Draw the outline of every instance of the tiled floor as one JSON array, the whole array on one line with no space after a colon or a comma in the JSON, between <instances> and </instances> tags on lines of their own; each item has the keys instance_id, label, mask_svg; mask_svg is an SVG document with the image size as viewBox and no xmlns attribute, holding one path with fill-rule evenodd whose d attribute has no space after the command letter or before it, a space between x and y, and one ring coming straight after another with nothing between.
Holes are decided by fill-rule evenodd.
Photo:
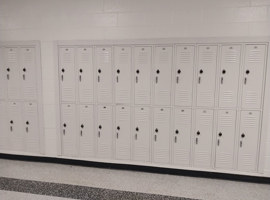
<instances>
[{"instance_id":1,"label":"tiled floor","mask_svg":"<svg viewBox=\"0 0 270 200\"><path fill-rule=\"evenodd\" d=\"M66 165L45 163L31 162L16 161L0 159L0 177L6 177L20 179L42 181L92 187L116 190L136 192L152 194L156 194L179 197L207 200L269 200L270 194L270 184L260 184L222 180L188 177L161 174L157 174L129 171L121 170L103 169L87 167ZM0 199L60 199L62 198L51 197L6 191L0 191Z\"/></svg>"}]
</instances>

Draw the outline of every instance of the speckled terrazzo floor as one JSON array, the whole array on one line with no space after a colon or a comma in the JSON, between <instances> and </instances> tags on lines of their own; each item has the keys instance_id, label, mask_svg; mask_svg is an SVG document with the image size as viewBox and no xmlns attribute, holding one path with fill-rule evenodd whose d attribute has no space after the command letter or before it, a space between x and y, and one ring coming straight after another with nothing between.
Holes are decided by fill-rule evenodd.
<instances>
[{"instance_id":1,"label":"speckled terrazzo floor","mask_svg":"<svg viewBox=\"0 0 270 200\"><path fill-rule=\"evenodd\" d=\"M0 159L0 177L5 177L15 179L29 180L41 182L46 182L58 184L81 186L85 187L106 189L109 191L126 191L129 193L150 194L154 194L158 196L177 197L183 197L191 199L212 200L269 200L270 194L270 184L264 184L213 179L189 177L174 175L161 174L123 170L104 169L100 168L68 165L48 163L17 161L16 160ZM0 200L33 200L43 200L52 199L62 200L68 197L45 196L34 194L8 191L0 189ZM137 196L133 196L135 200Z\"/></svg>"}]
</instances>

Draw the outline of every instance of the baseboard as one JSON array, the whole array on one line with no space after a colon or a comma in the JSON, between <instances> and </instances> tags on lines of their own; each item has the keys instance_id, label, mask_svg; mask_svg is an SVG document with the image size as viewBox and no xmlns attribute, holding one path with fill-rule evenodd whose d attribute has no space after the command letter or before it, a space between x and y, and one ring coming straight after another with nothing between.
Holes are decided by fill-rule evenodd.
<instances>
[{"instance_id":1,"label":"baseboard","mask_svg":"<svg viewBox=\"0 0 270 200\"><path fill-rule=\"evenodd\" d=\"M4 159L15 160L26 161L37 162L50 163L65 164L83 166L102 168L113 169L136 171L155 173L163 174L178 175L184 176L197 177L228 180L247 182L266 184L270 184L270 177L251 176L245 175L230 174L224 173L214 172L196 171L190 170L176 169L146 166L135 165L123 164L108 163L100 162L87 161L68 159L64 158L46 157L32 156L20 155L8 154L0 153L0 158Z\"/></svg>"}]
</instances>

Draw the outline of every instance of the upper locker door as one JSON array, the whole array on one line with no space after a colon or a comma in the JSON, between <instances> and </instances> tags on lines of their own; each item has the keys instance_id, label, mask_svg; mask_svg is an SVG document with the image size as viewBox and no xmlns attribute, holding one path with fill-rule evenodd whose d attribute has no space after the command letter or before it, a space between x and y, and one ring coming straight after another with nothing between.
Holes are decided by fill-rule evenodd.
<instances>
[{"instance_id":1,"label":"upper locker door","mask_svg":"<svg viewBox=\"0 0 270 200\"><path fill-rule=\"evenodd\" d=\"M159 105L170 105L171 97L171 83L172 63L172 47L170 46L157 46L156 48L155 46L154 64L155 66L153 75L154 74L155 74L154 79L154 104Z\"/></svg>"},{"instance_id":2,"label":"upper locker door","mask_svg":"<svg viewBox=\"0 0 270 200\"><path fill-rule=\"evenodd\" d=\"M6 102L2 101L0 101L0 148L1 150L9 148L8 147L8 138L9 136L7 126L9 122L8 123L7 114Z\"/></svg>"},{"instance_id":3,"label":"upper locker door","mask_svg":"<svg viewBox=\"0 0 270 200\"><path fill-rule=\"evenodd\" d=\"M116 106L116 131L115 129L116 135L116 144L115 142L116 150L116 159L120 159L129 160L131 157L131 122L130 118L131 114L130 107L124 106Z\"/></svg>"},{"instance_id":4,"label":"upper locker door","mask_svg":"<svg viewBox=\"0 0 270 200\"><path fill-rule=\"evenodd\" d=\"M241 171L246 171L255 172L257 169L257 160L259 135L260 117L260 112L258 111L242 111L241 114L240 131L239 136L239 140L238 161L238 169Z\"/></svg>"},{"instance_id":5,"label":"upper locker door","mask_svg":"<svg viewBox=\"0 0 270 200\"><path fill-rule=\"evenodd\" d=\"M5 56L6 72L7 70L6 77L8 81L7 80L8 95L8 99L12 100L13 99L21 99L21 84L20 79L21 81L20 75L19 58L18 48L8 47L6 47L5 50Z\"/></svg>"},{"instance_id":6,"label":"upper locker door","mask_svg":"<svg viewBox=\"0 0 270 200\"><path fill-rule=\"evenodd\" d=\"M134 114L134 129L135 127L134 134L134 143L133 150L134 154L133 159L137 161L141 161L148 162L150 161L150 132L151 126L150 128L151 120L150 107L135 107Z\"/></svg>"},{"instance_id":7,"label":"upper locker door","mask_svg":"<svg viewBox=\"0 0 270 200\"><path fill-rule=\"evenodd\" d=\"M23 121L22 125L23 131L21 131L25 134L26 144L26 150L27 152L36 153L40 153L40 142L39 137L40 139L39 133L38 108L37 104L32 102L27 102L29 103L24 103L23 108Z\"/></svg>"},{"instance_id":8,"label":"upper locker door","mask_svg":"<svg viewBox=\"0 0 270 200\"><path fill-rule=\"evenodd\" d=\"M220 76L219 103L219 107L231 107L235 108L237 105L238 90L239 76L240 65L241 53L241 46L239 45L225 45L221 47L221 63Z\"/></svg>"},{"instance_id":9,"label":"upper locker door","mask_svg":"<svg viewBox=\"0 0 270 200\"><path fill-rule=\"evenodd\" d=\"M112 103L112 54L112 48L110 47L97 47L95 50L95 56L96 60L95 62L96 66L95 68L97 71L97 94L98 102L101 103Z\"/></svg>"},{"instance_id":10,"label":"upper locker door","mask_svg":"<svg viewBox=\"0 0 270 200\"><path fill-rule=\"evenodd\" d=\"M5 53L4 48L1 48L0 46L0 100L5 100L7 95L7 74L6 76L7 72L5 66Z\"/></svg>"},{"instance_id":11,"label":"upper locker door","mask_svg":"<svg viewBox=\"0 0 270 200\"><path fill-rule=\"evenodd\" d=\"M94 99L94 84L93 77L94 79L93 72L94 74L93 63L93 52L92 48L88 47L78 47L76 53L76 67L78 78L78 82L79 102L82 103L93 103Z\"/></svg>"},{"instance_id":12,"label":"upper locker door","mask_svg":"<svg viewBox=\"0 0 270 200\"><path fill-rule=\"evenodd\" d=\"M216 168L227 169L233 169L234 157L235 136L236 122L236 111L230 110L219 110L218 113L218 123L217 134L216 139L217 137L216 150L216 160L215 164Z\"/></svg>"},{"instance_id":13,"label":"upper locker door","mask_svg":"<svg viewBox=\"0 0 270 200\"><path fill-rule=\"evenodd\" d=\"M60 78L61 98L62 102L75 102L76 98L76 92L75 87L76 89L75 76L74 56L74 50L73 48L63 47L64 48L59 48L59 70Z\"/></svg>"},{"instance_id":14,"label":"upper locker door","mask_svg":"<svg viewBox=\"0 0 270 200\"><path fill-rule=\"evenodd\" d=\"M79 144L79 156L83 158L90 158L94 156L94 115L93 106L91 105L80 105L78 106L79 116L79 124L78 124L80 132L79 135L80 135Z\"/></svg>"},{"instance_id":15,"label":"upper locker door","mask_svg":"<svg viewBox=\"0 0 270 200\"><path fill-rule=\"evenodd\" d=\"M265 58L266 56L266 46L264 45L246 45L245 49L245 53L244 76L243 86L242 105L243 108L255 108L259 109L261 106L262 97L262 93L264 77Z\"/></svg>"},{"instance_id":16,"label":"upper locker door","mask_svg":"<svg viewBox=\"0 0 270 200\"><path fill-rule=\"evenodd\" d=\"M195 52L194 46L177 46L176 48L175 69L174 67L175 73L175 82L174 80L175 88L175 95L174 104L180 106L191 106L192 104L193 79Z\"/></svg>"},{"instance_id":17,"label":"upper locker door","mask_svg":"<svg viewBox=\"0 0 270 200\"><path fill-rule=\"evenodd\" d=\"M176 164L184 166L189 166L190 164L190 146L191 140L190 142L191 136L191 130L192 120L191 109L189 109L175 108L174 113L174 128L173 133L174 131L173 140L173 163Z\"/></svg>"},{"instance_id":18,"label":"upper locker door","mask_svg":"<svg viewBox=\"0 0 270 200\"><path fill-rule=\"evenodd\" d=\"M118 103L123 103L127 104L130 103L131 97L131 82L130 84L131 76L131 47L128 47L124 46L122 47L115 47L114 59L115 63L115 102Z\"/></svg>"},{"instance_id":19,"label":"upper locker door","mask_svg":"<svg viewBox=\"0 0 270 200\"><path fill-rule=\"evenodd\" d=\"M62 155L65 156L72 157L76 157L78 154L78 132L76 128L76 106L73 104L62 104L61 112L61 117L62 125L61 123L62 141Z\"/></svg>"},{"instance_id":20,"label":"upper locker door","mask_svg":"<svg viewBox=\"0 0 270 200\"><path fill-rule=\"evenodd\" d=\"M135 80L135 104L150 104L151 98L150 100L151 94L151 76L152 56L152 48L150 47L135 47L134 50L134 60Z\"/></svg>"},{"instance_id":21,"label":"upper locker door","mask_svg":"<svg viewBox=\"0 0 270 200\"><path fill-rule=\"evenodd\" d=\"M98 136L97 149L97 156L100 158L112 158L112 134L112 107L110 106L105 106L99 105L98 107L97 116L98 114L97 121L97 130Z\"/></svg>"},{"instance_id":22,"label":"upper locker door","mask_svg":"<svg viewBox=\"0 0 270 200\"><path fill-rule=\"evenodd\" d=\"M10 150L19 151L23 151L25 148L25 137L24 133L22 129L22 116L21 103L17 102L9 102L8 105L8 126L9 133L8 131L9 137L9 143L8 147Z\"/></svg>"},{"instance_id":23,"label":"upper locker door","mask_svg":"<svg viewBox=\"0 0 270 200\"><path fill-rule=\"evenodd\" d=\"M37 85L36 76L37 78L36 70L37 72L36 65L36 57L35 48L23 47L25 48L20 48L20 63L21 77L20 79L22 84L22 88L23 98L26 100L36 100L37 96Z\"/></svg>"},{"instance_id":24,"label":"upper locker door","mask_svg":"<svg viewBox=\"0 0 270 200\"><path fill-rule=\"evenodd\" d=\"M207 45L203 46L199 46L199 57L197 69L197 106L214 107L215 91L216 70L217 62L217 46L214 46Z\"/></svg>"},{"instance_id":25,"label":"upper locker door","mask_svg":"<svg viewBox=\"0 0 270 200\"><path fill-rule=\"evenodd\" d=\"M194 166L197 167L210 168L211 166L212 145L212 141L213 123L213 110L198 109L196 112L196 127L195 132L194 159Z\"/></svg>"},{"instance_id":26,"label":"upper locker door","mask_svg":"<svg viewBox=\"0 0 270 200\"><path fill-rule=\"evenodd\" d=\"M169 163L170 159L170 140L169 142L170 134L170 108L154 108L154 116L153 143L153 161L157 163Z\"/></svg>"}]
</instances>

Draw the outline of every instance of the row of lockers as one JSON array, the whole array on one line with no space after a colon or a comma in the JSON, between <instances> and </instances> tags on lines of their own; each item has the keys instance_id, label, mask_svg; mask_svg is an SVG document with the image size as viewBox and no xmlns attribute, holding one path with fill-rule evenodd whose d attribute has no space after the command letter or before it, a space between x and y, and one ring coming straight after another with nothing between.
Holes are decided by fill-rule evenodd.
<instances>
[{"instance_id":1,"label":"row of lockers","mask_svg":"<svg viewBox=\"0 0 270 200\"><path fill-rule=\"evenodd\" d=\"M38 72L37 66L37 62L36 47L27 47L29 46L23 47L13 46L11 47L0 47L0 100L6 100L4 99L15 100L37 100L38 96L37 87L37 70Z\"/></svg>"},{"instance_id":2,"label":"row of lockers","mask_svg":"<svg viewBox=\"0 0 270 200\"><path fill-rule=\"evenodd\" d=\"M126 104L135 103L135 105L166 105L189 106L196 105L200 107L214 107L214 106L233 108L240 106L245 109L252 108L261 110L262 102L267 50L267 44L222 44L182 45L157 45L131 46L125 45L121 46L61 46L58 48L59 52L59 72L61 101L69 103L79 102L80 103L90 103L97 102L103 104L117 103L122 104ZM215 94L218 99L217 105L215 105Z\"/></svg>"},{"instance_id":3,"label":"row of lockers","mask_svg":"<svg viewBox=\"0 0 270 200\"><path fill-rule=\"evenodd\" d=\"M69 157L78 157L88 159L94 158L138 161L143 163L150 162L158 164L170 164L187 167L192 166L199 168L212 168L213 161L215 161L215 167L228 170L237 169L241 171L257 171L257 162L258 148L260 137L260 111L215 110L207 109L198 109L194 110L186 108L152 107L145 106L137 107L132 107L121 105L116 106L100 105L89 105L61 104L61 121L62 155Z\"/></svg>"},{"instance_id":4,"label":"row of lockers","mask_svg":"<svg viewBox=\"0 0 270 200\"><path fill-rule=\"evenodd\" d=\"M10 102L0 101L0 149L8 151L17 151L34 153L39 154L40 152L40 124L38 112L38 104L35 102Z\"/></svg>"}]
</instances>

